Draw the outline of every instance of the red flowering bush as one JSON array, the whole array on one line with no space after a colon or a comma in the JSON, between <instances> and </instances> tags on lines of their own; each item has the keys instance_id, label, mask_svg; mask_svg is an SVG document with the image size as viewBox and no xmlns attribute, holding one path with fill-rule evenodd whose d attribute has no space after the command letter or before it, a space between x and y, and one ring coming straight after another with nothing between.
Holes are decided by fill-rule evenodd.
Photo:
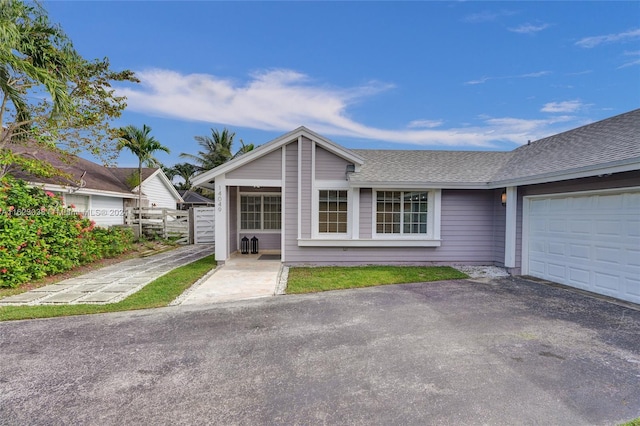
<instances>
[{"instance_id":1,"label":"red flowering bush","mask_svg":"<svg viewBox=\"0 0 640 426\"><path fill-rule=\"evenodd\" d=\"M22 181L5 175L0 181L0 287L15 287L30 280L66 271L76 266L103 258L116 256L130 248L133 236L130 230L117 228L108 229L96 227L95 223L62 206L61 199L53 193L37 188L30 188Z\"/></svg>"}]
</instances>

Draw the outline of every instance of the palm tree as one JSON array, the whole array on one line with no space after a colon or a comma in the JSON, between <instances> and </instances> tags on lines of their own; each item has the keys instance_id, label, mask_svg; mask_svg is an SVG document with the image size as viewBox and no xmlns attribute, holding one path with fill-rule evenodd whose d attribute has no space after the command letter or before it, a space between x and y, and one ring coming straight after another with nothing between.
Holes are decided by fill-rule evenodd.
<instances>
[{"instance_id":1,"label":"palm tree","mask_svg":"<svg viewBox=\"0 0 640 426\"><path fill-rule=\"evenodd\" d=\"M142 236L141 204L142 194L141 188L142 180L142 165L143 163L150 167L156 166L160 163L155 159L154 154L159 150L170 154L170 149L163 145L152 136L149 135L151 128L144 124L141 129L132 125L120 128L121 134L119 138L117 147L119 151L125 148L132 152L139 159L137 180L138 194L138 208L139 236Z\"/></svg>"},{"instance_id":2,"label":"palm tree","mask_svg":"<svg viewBox=\"0 0 640 426\"><path fill-rule=\"evenodd\" d=\"M232 155L232 149L235 133L225 128L221 132L216 129L211 129L211 136L195 136L194 138L202 148L196 155L185 153L180 154L181 157L189 159L193 161L198 171L204 171L212 169L242 154L250 151L254 149L254 144L246 144L240 139L241 149Z\"/></svg>"},{"instance_id":3,"label":"palm tree","mask_svg":"<svg viewBox=\"0 0 640 426\"><path fill-rule=\"evenodd\" d=\"M197 171L197 167L189 163L177 163L170 169L173 176L178 176L185 181L176 185L177 189L185 190L189 190L191 187L191 179L196 172Z\"/></svg>"}]
</instances>

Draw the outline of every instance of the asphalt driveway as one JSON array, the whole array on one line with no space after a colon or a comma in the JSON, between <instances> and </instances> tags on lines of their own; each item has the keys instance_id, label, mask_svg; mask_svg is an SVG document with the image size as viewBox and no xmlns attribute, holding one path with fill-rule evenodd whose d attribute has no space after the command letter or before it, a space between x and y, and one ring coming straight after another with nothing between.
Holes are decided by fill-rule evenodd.
<instances>
[{"instance_id":1,"label":"asphalt driveway","mask_svg":"<svg viewBox=\"0 0 640 426\"><path fill-rule=\"evenodd\" d=\"M0 424L464 424L614 424L640 416L640 312L560 289L508 277L488 284L462 280L423 284L399 285L298 296L287 296L203 307L174 307L148 311L4 323L0 323Z\"/></svg>"}]
</instances>

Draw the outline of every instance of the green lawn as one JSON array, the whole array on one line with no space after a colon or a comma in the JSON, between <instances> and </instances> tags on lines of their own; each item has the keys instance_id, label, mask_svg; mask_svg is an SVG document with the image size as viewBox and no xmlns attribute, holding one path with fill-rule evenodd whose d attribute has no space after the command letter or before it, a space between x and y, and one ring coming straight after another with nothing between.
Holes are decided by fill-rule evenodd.
<instances>
[{"instance_id":1,"label":"green lawn","mask_svg":"<svg viewBox=\"0 0 640 426\"><path fill-rule=\"evenodd\" d=\"M214 256L212 255L176 269L164 275L122 301L117 303L103 305L87 304L53 306L54 305L32 306L12 306L0 307L0 321L39 318L113 312L143 309L167 306L171 302L216 265Z\"/></svg>"},{"instance_id":2,"label":"green lawn","mask_svg":"<svg viewBox=\"0 0 640 426\"><path fill-rule=\"evenodd\" d=\"M363 266L361 267L294 267L290 268L288 279L287 294L294 294L363 287L392 284L435 281L453 279L461 279L468 278L467 275L453 268L442 266L431 267L397 266Z\"/></svg>"}]
</instances>

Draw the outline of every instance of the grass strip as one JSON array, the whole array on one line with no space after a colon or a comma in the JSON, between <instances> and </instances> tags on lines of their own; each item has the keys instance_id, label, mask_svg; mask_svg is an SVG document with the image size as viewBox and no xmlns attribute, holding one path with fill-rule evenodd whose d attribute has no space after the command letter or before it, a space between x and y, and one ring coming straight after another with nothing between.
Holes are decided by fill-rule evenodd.
<instances>
[{"instance_id":1,"label":"grass strip","mask_svg":"<svg viewBox=\"0 0 640 426\"><path fill-rule=\"evenodd\" d=\"M358 267L292 267L289 271L287 290L287 294L294 294L374 286L380 285L436 281L443 280L468 278L467 275L453 268L445 266L422 267L414 266L362 266Z\"/></svg>"},{"instance_id":2,"label":"grass strip","mask_svg":"<svg viewBox=\"0 0 640 426\"><path fill-rule=\"evenodd\" d=\"M173 270L150 283L137 292L117 303L101 305L91 304L63 305L17 306L10 306L0 307L0 321L28 319L115 312L153 308L166 306L181 294L216 265L214 256L211 255Z\"/></svg>"}]
</instances>

